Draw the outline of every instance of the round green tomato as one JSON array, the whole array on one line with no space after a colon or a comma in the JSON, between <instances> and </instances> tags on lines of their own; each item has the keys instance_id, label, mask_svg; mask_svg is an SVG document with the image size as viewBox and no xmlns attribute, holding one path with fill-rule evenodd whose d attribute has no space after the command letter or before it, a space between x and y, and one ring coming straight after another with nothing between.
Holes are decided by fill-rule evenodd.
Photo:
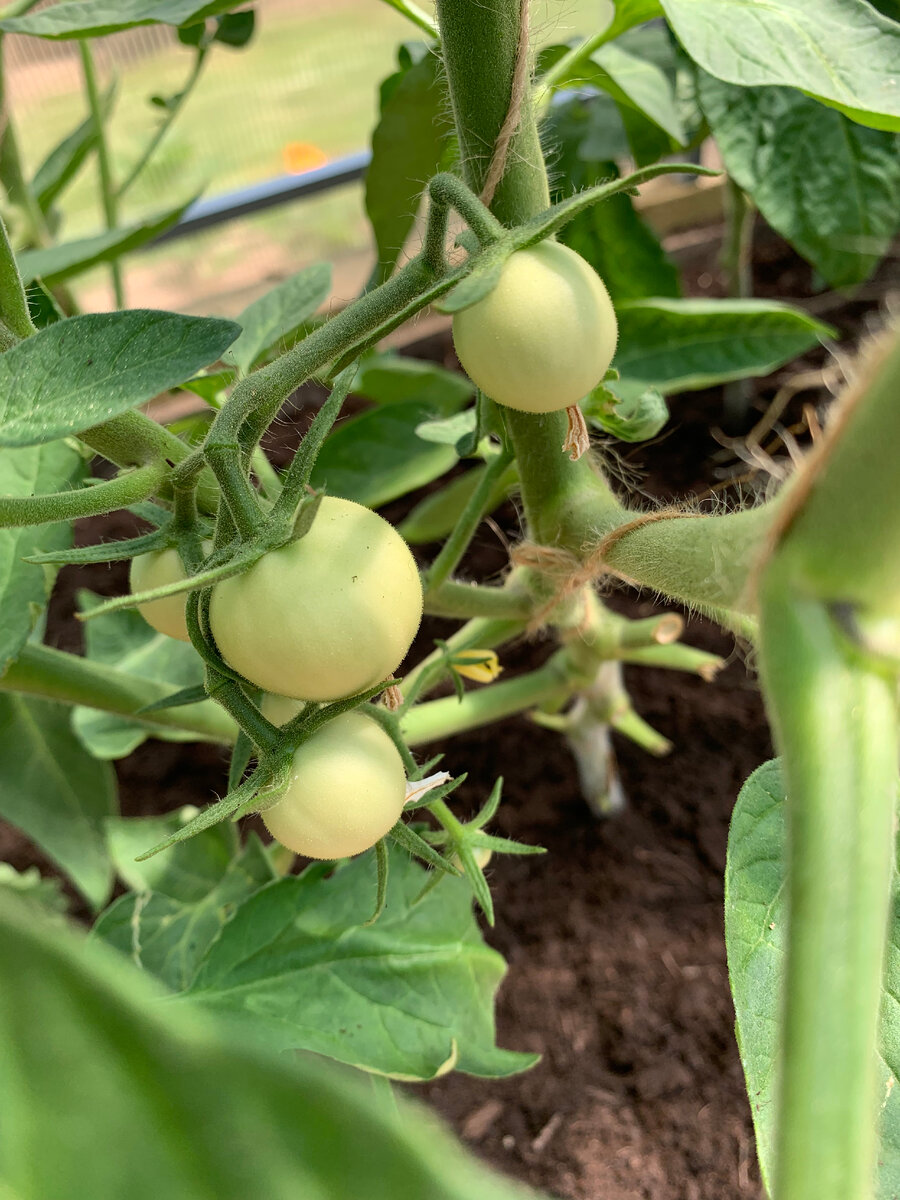
<instances>
[{"instance_id":1,"label":"round green tomato","mask_svg":"<svg viewBox=\"0 0 900 1200\"><path fill-rule=\"evenodd\" d=\"M303 710L305 706L303 702L295 699L266 692L260 699L259 706L262 715L275 726L282 727L288 723Z\"/></svg>"},{"instance_id":2,"label":"round green tomato","mask_svg":"<svg viewBox=\"0 0 900 1200\"><path fill-rule=\"evenodd\" d=\"M612 302L600 277L580 255L560 243L545 241L536 246L513 253L505 263L497 285L486 297L453 316L453 339L460 362L474 383L497 404L531 413L553 412L576 404L603 379L612 360L617 340L617 324Z\"/></svg>"},{"instance_id":3,"label":"round green tomato","mask_svg":"<svg viewBox=\"0 0 900 1200\"><path fill-rule=\"evenodd\" d=\"M184 580L186 575L180 556L173 547L160 551L154 551L135 557L131 562L129 582L132 594ZM173 638L186 642L190 641L185 619L186 592L138 605L138 610L152 628Z\"/></svg>"},{"instance_id":4,"label":"round green tomato","mask_svg":"<svg viewBox=\"0 0 900 1200\"><path fill-rule=\"evenodd\" d=\"M295 751L291 781L283 798L260 815L273 838L295 853L316 859L331 860L359 854L385 836L401 817L406 793L406 779L402 758L387 733L369 717L357 712L348 712L327 723Z\"/></svg>"},{"instance_id":5,"label":"round green tomato","mask_svg":"<svg viewBox=\"0 0 900 1200\"><path fill-rule=\"evenodd\" d=\"M346 500L324 497L308 532L301 538L267 554L243 574L224 580L213 588L210 609L210 628L219 650L230 666L266 692L311 701L329 701L355 694L390 676L405 656L421 621L423 600L419 574L408 546L390 524L367 508Z\"/></svg>"}]
</instances>

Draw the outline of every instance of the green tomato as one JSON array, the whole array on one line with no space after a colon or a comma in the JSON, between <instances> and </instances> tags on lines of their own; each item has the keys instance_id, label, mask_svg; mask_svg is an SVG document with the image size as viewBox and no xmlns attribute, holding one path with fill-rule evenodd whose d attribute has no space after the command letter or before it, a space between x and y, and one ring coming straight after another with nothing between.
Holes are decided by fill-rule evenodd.
<instances>
[{"instance_id":1,"label":"green tomato","mask_svg":"<svg viewBox=\"0 0 900 1200\"><path fill-rule=\"evenodd\" d=\"M210 628L220 653L231 667L268 693L312 701L330 701L358 693L391 675L406 655L420 623L424 604L417 566L405 542L391 525L367 508L347 500L325 497L306 535L267 554L243 574L219 582L211 592Z\"/></svg>"},{"instance_id":2,"label":"green tomato","mask_svg":"<svg viewBox=\"0 0 900 1200\"><path fill-rule=\"evenodd\" d=\"M489 397L505 407L532 413L554 412L576 404L603 379L615 353L618 330L613 304L600 277L580 255L557 242L545 241L532 248L514 252L505 263L496 287L483 299L453 316L453 340L460 362L474 383Z\"/></svg>"},{"instance_id":3,"label":"green tomato","mask_svg":"<svg viewBox=\"0 0 900 1200\"><path fill-rule=\"evenodd\" d=\"M305 705L302 701L291 698L270 693L266 693L260 699L259 706L261 714L275 726L282 727L288 723L304 709Z\"/></svg>"},{"instance_id":4,"label":"green tomato","mask_svg":"<svg viewBox=\"0 0 900 1200\"><path fill-rule=\"evenodd\" d=\"M181 581L187 576L178 552L173 547L160 551L154 551L135 557L131 563L129 581L132 594ZM190 641L185 618L186 593L181 593L136 606L140 613L152 628L173 638L186 642Z\"/></svg>"},{"instance_id":5,"label":"green tomato","mask_svg":"<svg viewBox=\"0 0 900 1200\"><path fill-rule=\"evenodd\" d=\"M317 859L333 860L359 854L385 836L401 817L406 794L406 779L402 758L387 733L370 718L358 712L348 712L328 722L295 751L290 785L280 802L260 814L268 830L279 843L298 854Z\"/></svg>"}]
</instances>

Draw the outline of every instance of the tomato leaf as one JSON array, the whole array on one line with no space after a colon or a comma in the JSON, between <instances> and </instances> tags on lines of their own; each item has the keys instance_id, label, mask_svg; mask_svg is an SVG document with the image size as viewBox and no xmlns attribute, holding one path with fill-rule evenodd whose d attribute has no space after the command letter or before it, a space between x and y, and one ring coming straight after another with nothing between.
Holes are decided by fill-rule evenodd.
<instances>
[{"instance_id":1,"label":"tomato leaf","mask_svg":"<svg viewBox=\"0 0 900 1200\"><path fill-rule=\"evenodd\" d=\"M91 935L109 943L177 992L190 986L202 958L240 902L277 878L266 852L256 835L251 835L245 847L239 848L234 825L222 823L139 864L133 861L150 840L159 840L184 822L180 813L165 817L112 822L108 827L111 849L118 873L137 890L119 898L98 918Z\"/></svg>"},{"instance_id":2,"label":"tomato leaf","mask_svg":"<svg viewBox=\"0 0 900 1200\"><path fill-rule=\"evenodd\" d=\"M366 175L365 205L375 236L380 279L388 278L413 227L424 182L439 170L449 138L450 126L440 121L445 96L439 82L440 62L437 56L421 46L400 49L400 70L382 84L379 121L372 135L372 159Z\"/></svg>"},{"instance_id":3,"label":"tomato leaf","mask_svg":"<svg viewBox=\"0 0 900 1200\"><path fill-rule=\"evenodd\" d=\"M389 847L390 867L384 911L375 925L366 925L372 916L374 863L372 853L358 857L329 877L289 877L272 884L242 904L211 947L187 996L208 1011L239 1018L248 1038L258 1038L277 1051L305 1049L399 1078L431 1079L458 1049L458 1069L478 1075L504 1076L532 1065L537 1056L501 1050L494 1045L493 996L505 970L501 957L484 944L473 915L470 889L463 879L446 878L437 892L414 905L427 874L400 849Z\"/></svg>"},{"instance_id":4,"label":"tomato leaf","mask_svg":"<svg viewBox=\"0 0 900 1200\"><path fill-rule=\"evenodd\" d=\"M247 0L65 0L45 10L0 22L0 30L56 39L63 38L96 37L144 25L160 23L177 26L199 22L204 18L226 12L243 4Z\"/></svg>"},{"instance_id":5,"label":"tomato leaf","mask_svg":"<svg viewBox=\"0 0 900 1200\"><path fill-rule=\"evenodd\" d=\"M225 355L226 361L233 363L246 375L253 366L279 347L289 348L296 339L298 333L329 295L331 284L331 266L325 262L307 268L290 277L246 307L236 319L242 331Z\"/></svg>"},{"instance_id":6,"label":"tomato leaf","mask_svg":"<svg viewBox=\"0 0 900 1200\"><path fill-rule=\"evenodd\" d=\"M20 652L46 605L56 573L23 561L29 555L45 553L54 557L72 545L72 530L70 524L58 522L48 525L0 529L0 676ZM0 493L13 497L23 497L78 487L86 474L84 459L74 448L61 441L54 441L45 446L0 451Z\"/></svg>"},{"instance_id":7,"label":"tomato leaf","mask_svg":"<svg viewBox=\"0 0 900 1200\"><path fill-rule=\"evenodd\" d=\"M435 406L427 401L405 400L379 407L345 422L336 428L325 443L318 457L311 479L312 487L325 489L328 494L356 501L371 507L378 507L440 477L457 462L455 447L444 444L422 441L416 431L425 422L453 411L449 404L436 411Z\"/></svg>"},{"instance_id":8,"label":"tomato leaf","mask_svg":"<svg viewBox=\"0 0 900 1200\"><path fill-rule=\"evenodd\" d=\"M135 611L126 609L84 624L87 658L115 666L133 676L169 685L173 689L191 688L192 692L202 685L203 663L190 645L157 632ZM202 741L202 735L186 730L157 726L151 730L144 724L116 714L79 706L73 712L73 730L87 750L100 759L124 758L151 736L171 741ZM78 598L80 611L88 612L102 602L102 598L86 591L81 591ZM201 693L185 703L206 699L201 687ZM166 702L151 707L166 707Z\"/></svg>"},{"instance_id":9,"label":"tomato leaf","mask_svg":"<svg viewBox=\"0 0 900 1200\"><path fill-rule=\"evenodd\" d=\"M748 1090L764 1181L771 1180L773 1165L778 1020L785 958L787 921L785 877L787 857L784 784L777 759L758 768L743 785L735 808L729 833L725 886L725 928L729 973L736 1013L738 1042ZM894 873L895 904L886 958L879 1047L881 1078L880 1147L877 1172L877 1193L880 1200L892 1200L900 1191L900 1032L900 874Z\"/></svg>"},{"instance_id":10,"label":"tomato leaf","mask_svg":"<svg viewBox=\"0 0 900 1200\"><path fill-rule=\"evenodd\" d=\"M698 389L731 380L767 374L836 332L799 309L772 301L756 300L651 299L618 304L619 340L614 362L621 375L614 390L626 399L652 386L667 394Z\"/></svg>"},{"instance_id":11,"label":"tomato leaf","mask_svg":"<svg viewBox=\"0 0 900 1200\"><path fill-rule=\"evenodd\" d=\"M68 706L10 693L1 693L0 698L0 761L3 765L0 792L0 816L16 826L58 864L93 907L98 908L107 900L112 882L112 870L106 851L103 820L116 811L116 782L112 767L91 757L72 733Z\"/></svg>"},{"instance_id":12,"label":"tomato leaf","mask_svg":"<svg viewBox=\"0 0 900 1200\"><path fill-rule=\"evenodd\" d=\"M122 255L147 243L175 224L193 200L188 200L171 209L138 222L89 237L62 243L45 248L25 251L16 256L22 280L27 285L38 279L49 287L79 274L96 264L117 259Z\"/></svg>"},{"instance_id":13,"label":"tomato leaf","mask_svg":"<svg viewBox=\"0 0 900 1200\"><path fill-rule=\"evenodd\" d=\"M442 414L455 412L474 396L474 386L457 372L451 372L432 363L392 353L374 355L362 361L353 384L353 393L381 405L408 400L417 400L429 404Z\"/></svg>"},{"instance_id":14,"label":"tomato leaf","mask_svg":"<svg viewBox=\"0 0 900 1200\"><path fill-rule=\"evenodd\" d=\"M0 1151L0 1172L10 1196L121 1200L125 1179L129 1200L194 1200L200 1196L234 1200L265 1196L269 1200L344 1200L355 1195L373 1200L524 1200L533 1195L489 1172L461 1151L429 1111L398 1095L395 1108L375 1095L369 1081L308 1055L275 1057L250 1050L239 1033L181 1005L160 1005L159 993L136 970L98 944L85 943L71 928L52 928L19 903L4 901L0 910L0 957L4 970L0 1014L0 1093L16 1122L5 1122Z\"/></svg>"},{"instance_id":15,"label":"tomato leaf","mask_svg":"<svg viewBox=\"0 0 900 1200\"><path fill-rule=\"evenodd\" d=\"M233 322L148 310L131 310L122 312L85 314L49 326L0 355L0 446L23 446L43 444L72 433L78 433L142 404L179 383L220 356L240 331Z\"/></svg>"},{"instance_id":16,"label":"tomato leaf","mask_svg":"<svg viewBox=\"0 0 900 1200\"><path fill-rule=\"evenodd\" d=\"M762 9L743 0L662 0L662 7L681 44L698 65L721 80L743 86L782 85L802 91L863 124L882 129L900 129L900 95L896 79L900 42L900 26L861 0L769 0Z\"/></svg>"},{"instance_id":17,"label":"tomato leaf","mask_svg":"<svg viewBox=\"0 0 900 1200\"><path fill-rule=\"evenodd\" d=\"M698 83L700 101L730 176L750 195L763 217L803 255L833 287L848 287L864 282L887 251L900 223L900 137L894 133L860 126L842 113L822 105L793 88L768 87L744 88L728 85L700 71Z\"/></svg>"}]
</instances>

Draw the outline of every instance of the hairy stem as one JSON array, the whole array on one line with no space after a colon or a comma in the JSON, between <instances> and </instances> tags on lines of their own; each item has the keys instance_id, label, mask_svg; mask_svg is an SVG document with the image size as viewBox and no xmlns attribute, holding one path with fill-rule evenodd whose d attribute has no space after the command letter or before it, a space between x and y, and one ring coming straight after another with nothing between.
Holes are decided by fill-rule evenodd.
<instances>
[{"instance_id":1,"label":"hairy stem","mask_svg":"<svg viewBox=\"0 0 900 1200\"><path fill-rule=\"evenodd\" d=\"M465 180L477 195L482 192L496 142L509 109L520 28L521 0L497 0L476 4L469 0L438 0L437 9L445 64ZM577 554L582 549L588 513L601 509L616 511L619 507L587 456L573 464L562 452L567 423L564 413L534 415L510 411L505 415L519 465L525 511L531 538L537 541L563 545ZM543 212L550 205L548 180L530 98L526 95L522 104L518 127L510 145L506 169L493 197L491 209L504 225L517 225Z\"/></svg>"},{"instance_id":2,"label":"hairy stem","mask_svg":"<svg viewBox=\"0 0 900 1200\"><path fill-rule=\"evenodd\" d=\"M563 651L538 670L502 683L496 683L466 693L461 701L454 696L423 703L411 709L402 719L401 728L408 743L414 746L467 731L543 704L564 703L581 685L570 678Z\"/></svg>"},{"instance_id":3,"label":"hairy stem","mask_svg":"<svg viewBox=\"0 0 900 1200\"><path fill-rule=\"evenodd\" d=\"M73 520L82 517L97 515L128 507L155 494L169 473L165 462L158 462L125 471L114 479L93 486L40 496L24 497L0 497L0 528L33 525Z\"/></svg>"},{"instance_id":4,"label":"hairy stem","mask_svg":"<svg viewBox=\"0 0 900 1200\"><path fill-rule=\"evenodd\" d=\"M224 711L210 701L144 713L138 710L165 698L173 692L172 686L132 675L109 666L42 645L28 644L0 679L0 689L48 698L71 705L82 705L132 718L149 728L174 728L195 733L199 739L228 744L234 743L237 726Z\"/></svg>"}]
</instances>

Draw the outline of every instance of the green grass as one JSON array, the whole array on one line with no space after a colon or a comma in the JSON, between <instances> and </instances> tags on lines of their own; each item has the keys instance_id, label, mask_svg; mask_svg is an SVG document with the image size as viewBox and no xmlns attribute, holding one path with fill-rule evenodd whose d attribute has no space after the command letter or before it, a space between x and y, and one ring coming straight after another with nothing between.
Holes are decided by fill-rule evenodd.
<instances>
[{"instance_id":1,"label":"green grass","mask_svg":"<svg viewBox=\"0 0 900 1200\"><path fill-rule=\"evenodd\" d=\"M215 194L284 173L283 148L290 141L312 142L332 158L367 145L377 114L378 83L394 68L397 43L418 37L418 30L388 5L375 0L338 0L324 4L258 5L257 35L242 51L216 47L198 85L149 168L129 192L121 216L122 221L165 208L198 193ZM311 201L253 219L248 240L270 239L284 247L286 271L317 258L368 244L359 188L347 188L322 201ZM114 171L120 179L137 158L160 116L148 97L178 92L191 66L191 53L173 39L173 44L153 56L127 65L119 81L119 95L110 135ZM46 154L84 115L84 100L77 90L43 97L16 112L28 166L33 170ZM589 31L601 22L605 0L535 0L532 22L537 44ZM102 224L96 189L96 165L90 162L64 196L64 238L94 233ZM196 256L224 255L225 266L249 242L242 232L220 233L167 247L165 254L191 269Z\"/></svg>"}]
</instances>

